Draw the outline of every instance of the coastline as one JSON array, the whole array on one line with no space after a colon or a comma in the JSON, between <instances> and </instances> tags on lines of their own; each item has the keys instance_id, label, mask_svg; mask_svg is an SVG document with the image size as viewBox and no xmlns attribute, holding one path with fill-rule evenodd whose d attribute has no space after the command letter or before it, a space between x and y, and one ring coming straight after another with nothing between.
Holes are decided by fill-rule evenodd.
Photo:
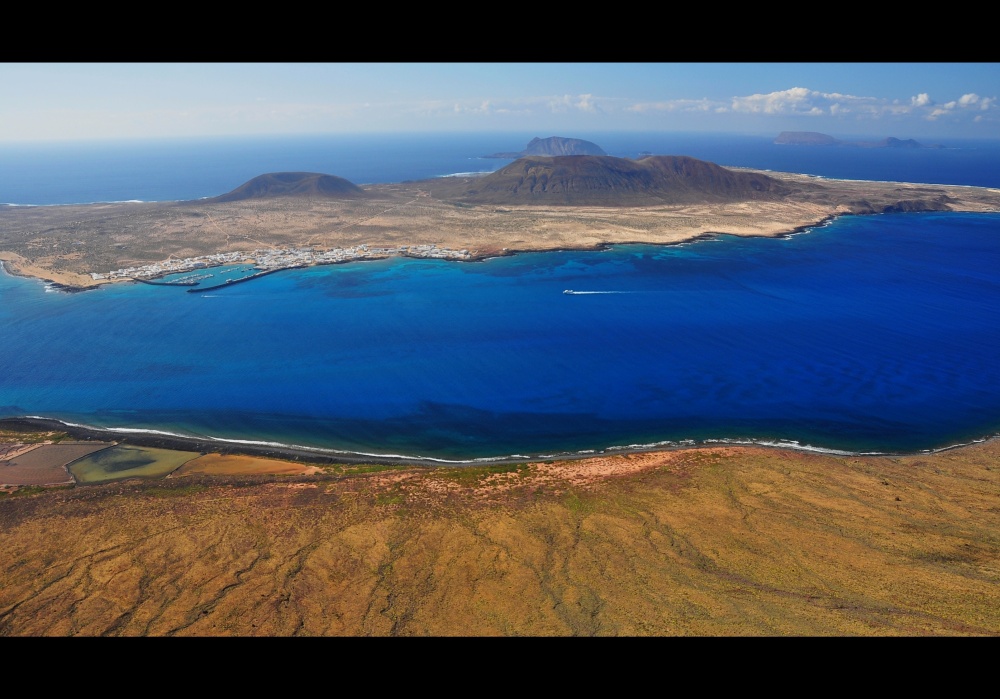
<instances>
[{"instance_id":1,"label":"coastline","mask_svg":"<svg viewBox=\"0 0 1000 699\"><path fill-rule=\"evenodd\" d=\"M416 259L443 259L454 262L482 262L495 258L530 253L563 252L597 252L621 245L657 245L668 246L681 245L725 235L748 237L783 238L828 225L845 213L833 213L817 219L790 226L779 225L762 232L758 229L750 230L728 230L687 232L667 240L628 239L549 245L531 245L514 248L507 247L472 252L459 256L455 252L442 246L438 251L444 254L422 254L418 252L406 251L370 255L349 259L338 259L291 264L273 267L258 267L256 273L248 277L205 287L193 286L188 292L196 293L238 283L277 272L311 267L369 261L397 257ZM71 293L95 290L109 284L132 283L149 283L170 275L215 269L234 263L226 261L155 272L141 278L122 274L111 278L91 279L75 273L62 273L29 263L17 253L0 250L0 271L11 275L45 282L54 290ZM236 264L253 264L254 254L250 252L239 252L240 260ZM274 253L287 252L273 248Z\"/></svg>"},{"instance_id":2,"label":"coastline","mask_svg":"<svg viewBox=\"0 0 1000 699\"><path fill-rule=\"evenodd\" d=\"M73 273L62 273L30 264L21 256L8 251L0 250L0 271L13 276L42 281L54 289L69 293L73 293L98 289L102 284L85 281L86 277Z\"/></svg>"},{"instance_id":3,"label":"coastline","mask_svg":"<svg viewBox=\"0 0 1000 699\"><path fill-rule=\"evenodd\" d=\"M691 451L720 448L744 448L797 453L803 457L815 456L882 458L913 458L968 448L1000 440L1000 434L924 450L892 452L857 452L805 445L793 440L763 441L720 438L700 441L688 440L621 446L608 446L603 449L535 455L511 455L453 460L422 456L376 454L282 444L220 438L201 438L148 430L101 428L64 422L58 419L35 416L0 417L0 429L16 431L60 431L79 441L113 441L123 444L179 451L195 451L205 454L240 455L321 465L342 464L371 464L428 467L451 467L456 468L527 463L575 462L639 454Z\"/></svg>"}]
</instances>

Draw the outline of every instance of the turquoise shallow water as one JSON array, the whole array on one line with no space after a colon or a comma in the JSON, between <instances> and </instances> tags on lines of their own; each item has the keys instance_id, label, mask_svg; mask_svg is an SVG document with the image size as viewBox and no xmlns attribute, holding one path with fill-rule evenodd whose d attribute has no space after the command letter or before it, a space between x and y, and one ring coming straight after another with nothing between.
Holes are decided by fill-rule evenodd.
<instances>
[{"instance_id":1,"label":"turquoise shallow water","mask_svg":"<svg viewBox=\"0 0 1000 699\"><path fill-rule=\"evenodd\" d=\"M286 271L206 294L132 283L79 294L47 292L41 282L0 275L0 417L34 415L90 425L450 460L555 454L687 440L793 440L812 447L850 451L909 451L937 448L1000 433L1000 214L946 214L854 216L788 239L717 238L679 246L620 246L607 251L525 254L475 263L398 259Z\"/></svg>"}]
</instances>

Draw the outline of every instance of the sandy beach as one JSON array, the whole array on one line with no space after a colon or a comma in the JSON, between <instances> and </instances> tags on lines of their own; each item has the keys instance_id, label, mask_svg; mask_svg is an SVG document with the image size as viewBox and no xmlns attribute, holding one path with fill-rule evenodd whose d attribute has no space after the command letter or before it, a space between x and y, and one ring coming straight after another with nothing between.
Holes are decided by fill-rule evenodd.
<instances>
[{"instance_id":1,"label":"sandy beach","mask_svg":"<svg viewBox=\"0 0 1000 699\"><path fill-rule=\"evenodd\" d=\"M12 275L34 278L59 285L68 289L78 289L95 288L100 283L94 281L90 276L74 272L56 270L35 264L18 254L7 251L0 251L0 269Z\"/></svg>"}]
</instances>

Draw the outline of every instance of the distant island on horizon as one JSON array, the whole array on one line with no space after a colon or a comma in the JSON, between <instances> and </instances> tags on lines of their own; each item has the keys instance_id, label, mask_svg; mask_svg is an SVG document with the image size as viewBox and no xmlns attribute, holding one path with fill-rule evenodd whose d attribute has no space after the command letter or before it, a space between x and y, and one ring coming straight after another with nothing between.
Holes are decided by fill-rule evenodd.
<instances>
[{"instance_id":1,"label":"distant island on horizon","mask_svg":"<svg viewBox=\"0 0 1000 699\"><path fill-rule=\"evenodd\" d=\"M554 136L546 138L534 138L529 142L524 150L516 152L500 152L489 155L480 156L484 158L513 159L534 155L547 156L574 155L582 155L603 156L608 155L601 147L592 142L581 139Z\"/></svg>"},{"instance_id":2,"label":"distant island on horizon","mask_svg":"<svg viewBox=\"0 0 1000 699\"><path fill-rule=\"evenodd\" d=\"M889 137L876 141L851 141L841 140L823 133L803 131L783 131L772 142L778 145L836 146L845 146L869 148L942 148L940 144L925 145L913 139L901 139L893 137Z\"/></svg>"}]
</instances>

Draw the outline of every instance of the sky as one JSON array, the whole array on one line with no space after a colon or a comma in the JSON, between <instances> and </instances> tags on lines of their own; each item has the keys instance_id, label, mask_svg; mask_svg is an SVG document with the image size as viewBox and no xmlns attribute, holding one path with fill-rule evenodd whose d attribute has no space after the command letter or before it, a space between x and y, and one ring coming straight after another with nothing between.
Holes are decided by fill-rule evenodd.
<instances>
[{"instance_id":1,"label":"sky","mask_svg":"<svg viewBox=\"0 0 1000 699\"><path fill-rule=\"evenodd\" d=\"M815 131L839 137L953 138L1000 139L1000 63L253 63L12 63L0 63L0 142L393 132L529 132L563 136L610 131L704 132L775 135L783 131Z\"/></svg>"}]
</instances>

